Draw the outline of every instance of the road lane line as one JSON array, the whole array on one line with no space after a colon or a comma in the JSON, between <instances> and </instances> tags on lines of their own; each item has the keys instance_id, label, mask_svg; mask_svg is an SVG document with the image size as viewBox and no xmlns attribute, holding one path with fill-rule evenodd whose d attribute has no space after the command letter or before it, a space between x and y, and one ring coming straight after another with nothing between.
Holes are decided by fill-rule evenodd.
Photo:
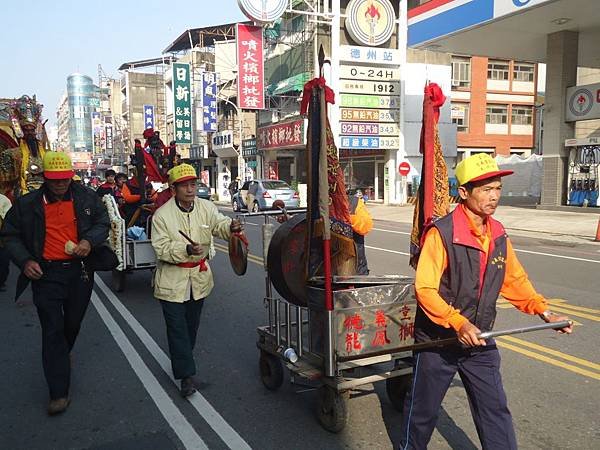
<instances>
[{"instance_id":1,"label":"road lane line","mask_svg":"<svg viewBox=\"0 0 600 450\"><path fill-rule=\"evenodd\" d=\"M583 307L575 305L572 305L566 302L566 300L551 299L547 299L548 304L559 306L563 308L572 309L578 311L584 312L588 312L594 314L600 314L600 310L591 308Z\"/></svg>"},{"instance_id":2,"label":"road lane line","mask_svg":"<svg viewBox=\"0 0 600 450\"><path fill-rule=\"evenodd\" d=\"M577 310L573 310L560 306L561 305L552 304L552 310L554 311L558 311L566 313L570 315L570 316L574 316L579 317L598 322L600 322L600 317L576 311Z\"/></svg>"},{"instance_id":3,"label":"road lane line","mask_svg":"<svg viewBox=\"0 0 600 450\"><path fill-rule=\"evenodd\" d=\"M205 443L180 411L144 362L131 343L123 331L109 312L96 293L92 291L91 301L96 310L137 376L164 418L177 436L186 449L209 449Z\"/></svg>"},{"instance_id":4,"label":"road lane line","mask_svg":"<svg viewBox=\"0 0 600 450\"><path fill-rule=\"evenodd\" d=\"M263 264L263 258L261 257L256 256L252 254L248 253L247 258L251 261L261 265ZM222 251L224 253L228 254L229 251L227 246L215 243L214 245L215 249Z\"/></svg>"},{"instance_id":5,"label":"road lane line","mask_svg":"<svg viewBox=\"0 0 600 450\"><path fill-rule=\"evenodd\" d=\"M551 358L522 348L515 345L496 340L497 344L500 347L505 348L538 360L567 370L593 379L600 380L600 374L565 363Z\"/></svg>"},{"instance_id":6,"label":"road lane line","mask_svg":"<svg viewBox=\"0 0 600 450\"><path fill-rule=\"evenodd\" d=\"M116 309L164 371L171 379L177 387L176 380L173 378L170 359L146 330L124 305L100 277L96 277L95 282ZM230 449L243 449L250 450L251 448L242 438L211 405L199 391L187 399L201 416Z\"/></svg>"},{"instance_id":7,"label":"road lane line","mask_svg":"<svg viewBox=\"0 0 600 450\"><path fill-rule=\"evenodd\" d=\"M590 368L596 370L600 372L600 364L599 364L580 358L537 344L521 339L511 336L503 336L498 338L504 341L509 341L515 344L519 344L556 357Z\"/></svg>"},{"instance_id":8,"label":"road lane line","mask_svg":"<svg viewBox=\"0 0 600 450\"><path fill-rule=\"evenodd\" d=\"M370 246L365 245L365 248L381 251L386 252L403 255L406 256L410 256L410 254L405 252L402 252L394 250L386 249Z\"/></svg>"},{"instance_id":9,"label":"road lane line","mask_svg":"<svg viewBox=\"0 0 600 450\"><path fill-rule=\"evenodd\" d=\"M546 256L564 259L595 263L600 264L600 260L595 260L575 257L548 253L525 250L523 250L514 248L515 252L517 252L537 255Z\"/></svg>"},{"instance_id":10,"label":"road lane line","mask_svg":"<svg viewBox=\"0 0 600 450\"><path fill-rule=\"evenodd\" d=\"M410 235L411 235L411 232L407 232L392 230L383 229L379 228L372 228L372 230L381 231L395 234Z\"/></svg>"}]
</instances>

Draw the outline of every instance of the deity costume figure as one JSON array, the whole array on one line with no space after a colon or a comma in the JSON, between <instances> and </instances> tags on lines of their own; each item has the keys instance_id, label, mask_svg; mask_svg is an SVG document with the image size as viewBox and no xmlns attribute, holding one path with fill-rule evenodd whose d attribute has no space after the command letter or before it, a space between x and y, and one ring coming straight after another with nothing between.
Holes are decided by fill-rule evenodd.
<instances>
[{"instance_id":1,"label":"deity costume figure","mask_svg":"<svg viewBox=\"0 0 600 450\"><path fill-rule=\"evenodd\" d=\"M43 157L48 148L48 140L41 115L43 106L37 102L35 96L31 97L25 95L17 99L6 101L0 101L0 124L3 124L0 138L0 192L11 198L16 198L40 187L44 181L42 163Z\"/></svg>"}]
</instances>

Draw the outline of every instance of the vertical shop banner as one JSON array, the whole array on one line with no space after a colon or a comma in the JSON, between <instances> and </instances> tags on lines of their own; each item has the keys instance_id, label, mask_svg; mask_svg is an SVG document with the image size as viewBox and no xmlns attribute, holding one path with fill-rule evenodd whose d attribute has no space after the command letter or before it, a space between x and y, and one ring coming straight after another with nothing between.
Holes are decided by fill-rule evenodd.
<instances>
[{"instance_id":1,"label":"vertical shop banner","mask_svg":"<svg viewBox=\"0 0 600 450\"><path fill-rule=\"evenodd\" d=\"M264 109L264 71L263 48L263 31L262 27L249 25L237 24L237 50L238 72L238 97L239 101L238 106L243 109Z\"/></svg>"},{"instance_id":2,"label":"vertical shop banner","mask_svg":"<svg viewBox=\"0 0 600 450\"><path fill-rule=\"evenodd\" d=\"M174 132L176 144L190 144L192 136L191 107L191 91L190 68L189 64L177 63L173 63L173 76L174 114Z\"/></svg>"},{"instance_id":3,"label":"vertical shop banner","mask_svg":"<svg viewBox=\"0 0 600 450\"><path fill-rule=\"evenodd\" d=\"M144 112L144 129L153 128L154 128L154 105L145 105L143 106Z\"/></svg>"},{"instance_id":4,"label":"vertical shop banner","mask_svg":"<svg viewBox=\"0 0 600 450\"><path fill-rule=\"evenodd\" d=\"M216 74L213 72L204 72L202 75L202 90L200 98L201 99L202 115L202 124L201 129L206 132L217 132L217 111L216 88Z\"/></svg>"},{"instance_id":5,"label":"vertical shop banner","mask_svg":"<svg viewBox=\"0 0 600 450\"><path fill-rule=\"evenodd\" d=\"M102 132L103 130L101 116L100 112L92 112L91 115L92 126L93 140L93 154L102 154Z\"/></svg>"},{"instance_id":6,"label":"vertical shop banner","mask_svg":"<svg viewBox=\"0 0 600 450\"><path fill-rule=\"evenodd\" d=\"M113 148L113 129L112 124L106 124L105 127L105 145L107 153L111 154L112 156Z\"/></svg>"}]
</instances>

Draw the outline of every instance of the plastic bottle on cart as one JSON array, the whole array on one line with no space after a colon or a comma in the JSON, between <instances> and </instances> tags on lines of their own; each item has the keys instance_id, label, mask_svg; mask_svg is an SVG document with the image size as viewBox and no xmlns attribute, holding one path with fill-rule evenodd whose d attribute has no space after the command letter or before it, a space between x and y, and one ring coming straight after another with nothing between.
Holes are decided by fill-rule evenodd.
<instances>
[{"instance_id":1,"label":"plastic bottle on cart","mask_svg":"<svg viewBox=\"0 0 600 450\"><path fill-rule=\"evenodd\" d=\"M299 360L298 356L293 348L287 348L284 352L283 354L284 358L293 364L294 364Z\"/></svg>"}]
</instances>

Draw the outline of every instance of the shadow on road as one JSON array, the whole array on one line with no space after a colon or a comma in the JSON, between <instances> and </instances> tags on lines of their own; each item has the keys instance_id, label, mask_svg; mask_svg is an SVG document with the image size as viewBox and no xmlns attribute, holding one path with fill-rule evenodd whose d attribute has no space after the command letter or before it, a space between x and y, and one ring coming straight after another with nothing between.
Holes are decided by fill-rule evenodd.
<instances>
[{"instance_id":1,"label":"shadow on road","mask_svg":"<svg viewBox=\"0 0 600 450\"><path fill-rule=\"evenodd\" d=\"M478 447L456 423L448 414L443 406L440 410L436 428L450 448L464 450L477 450ZM376 387L376 391L381 403L382 418L385 425L390 440L393 444L393 448L397 449L401 440L400 431L402 418L402 414L393 407L388 398L385 389L385 383L381 382ZM450 387L457 386L462 386L461 380L453 380Z\"/></svg>"}]
</instances>

